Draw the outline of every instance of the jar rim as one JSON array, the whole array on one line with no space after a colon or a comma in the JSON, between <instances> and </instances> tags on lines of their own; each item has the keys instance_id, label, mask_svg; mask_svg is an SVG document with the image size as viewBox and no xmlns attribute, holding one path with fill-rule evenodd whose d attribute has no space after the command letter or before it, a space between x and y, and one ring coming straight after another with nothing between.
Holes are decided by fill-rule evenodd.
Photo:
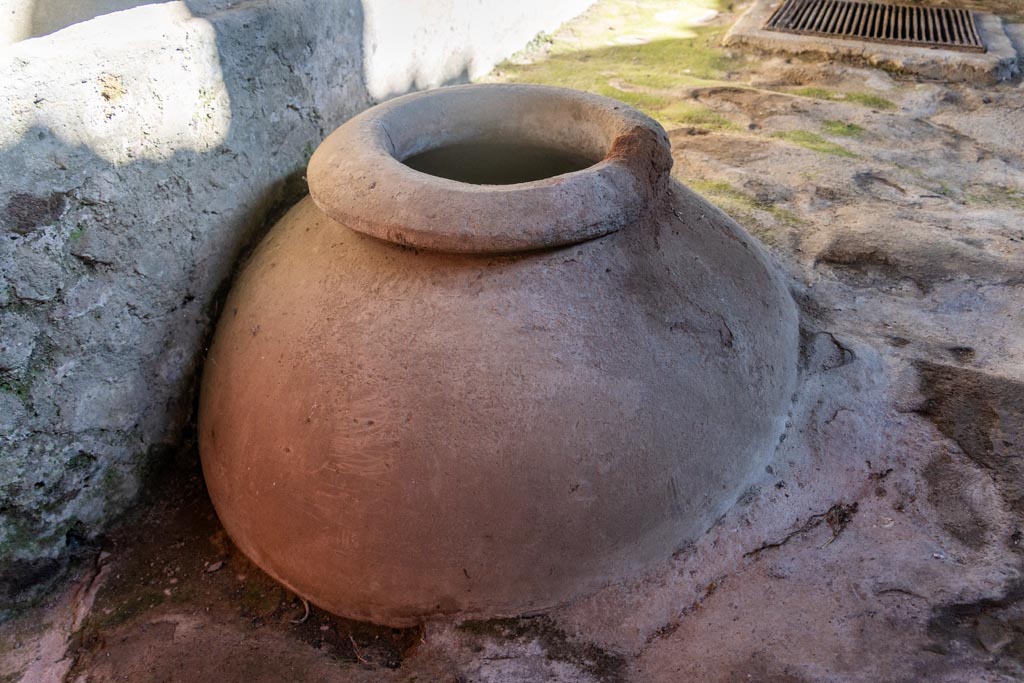
<instances>
[{"instance_id":1,"label":"jar rim","mask_svg":"<svg viewBox=\"0 0 1024 683\"><path fill-rule=\"evenodd\" d=\"M307 174L312 200L325 215L352 229L390 242L430 250L461 253L501 253L541 249L576 243L614 232L642 219L658 199L665 195L672 162L667 134L657 122L617 100L552 86L489 84L445 87L395 98L359 114L329 135L311 157ZM408 157L440 147L487 140L537 145L586 157L595 163L578 170L524 182L485 185L463 182L418 171L403 163Z\"/></svg>"}]
</instances>

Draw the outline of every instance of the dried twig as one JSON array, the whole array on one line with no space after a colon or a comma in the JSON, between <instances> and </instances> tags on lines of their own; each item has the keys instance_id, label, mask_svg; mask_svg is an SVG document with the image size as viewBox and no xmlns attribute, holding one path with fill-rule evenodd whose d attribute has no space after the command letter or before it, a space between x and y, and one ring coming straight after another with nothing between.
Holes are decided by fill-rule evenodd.
<instances>
[{"instance_id":1,"label":"dried twig","mask_svg":"<svg viewBox=\"0 0 1024 683\"><path fill-rule=\"evenodd\" d=\"M360 655L359 649L351 633L348 636L353 649L353 652L360 663L364 664L369 666L371 663Z\"/></svg>"},{"instance_id":2,"label":"dried twig","mask_svg":"<svg viewBox=\"0 0 1024 683\"><path fill-rule=\"evenodd\" d=\"M743 557L749 557L757 555L766 550L783 546L796 536L807 532L817 527L823 522L827 522L832 532L832 537L819 547L823 548L836 539L849 523L853 515L857 511L858 503L846 504L840 502L829 508L826 512L811 515L802 526L788 534L779 541L766 543L744 554Z\"/></svg>"}]
</instances>

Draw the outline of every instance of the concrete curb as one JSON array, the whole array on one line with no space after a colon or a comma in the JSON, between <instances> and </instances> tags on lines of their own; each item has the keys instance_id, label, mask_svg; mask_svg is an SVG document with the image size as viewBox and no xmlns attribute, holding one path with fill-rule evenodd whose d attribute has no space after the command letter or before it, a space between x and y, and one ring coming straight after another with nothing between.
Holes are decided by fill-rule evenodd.
<instances>
[{"instance_id":1,"label":"concrete curb","mask_svg":"<svg viewBox=\"0 0 1024 683\"><path fill-rule=\"evenodd\" d=\"M750 47L766 51L778 51L799 55L808 54L861 60L873 66L892 71L915 74L927 79L951 82L964 81L990 84L1015 78L1020 72L1017 53L999 17L991 14L974 12L975 20L987 49L986 53L975 53L929 48L911 47L816 36L805 36L766 30L762 28L783 0L757 0L740 18L723 39L724 46Z\"/></svg>"}]
</instances>

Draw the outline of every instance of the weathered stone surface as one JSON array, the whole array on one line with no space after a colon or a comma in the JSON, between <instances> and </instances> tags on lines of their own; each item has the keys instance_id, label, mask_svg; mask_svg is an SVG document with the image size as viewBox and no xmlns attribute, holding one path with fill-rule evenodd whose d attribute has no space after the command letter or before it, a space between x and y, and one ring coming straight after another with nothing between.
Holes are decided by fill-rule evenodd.
<instances>
[{"instance_id":1,"label":"weathered stone surface","mask_svg":"<svg viewBox=\"0 0 1024 683\"><path fill-rule=\"evenodd\" d=\"M22 370L33 350L38 329L33 323L24 316L11 312L0 313L0 330L3 330L3 335L0 339L0 372L18 372Z\"/></svg>"},{"instance_id":2,"label":"weathered stone surface","mask_svg":"<svg viewBox=\"0 0 1024 683\"><path fill-rule=\"evenodd\" d=\"M375 31L362 2L198 0L155 4L117 0L76 3L2 1L0 9L10 21L6 41L42 35L8 45L0 61L0 305L3 309L0 391L0 584L15 561L56 556L69 550L68 529L87 539L128 504L156 456L189 435L194 382L218 299L240 255L276 209L305 193L304 170L310 154L327 132L372 103L363 51L373 39L379 77L410 70L398 35ZM466 44L457 60L417 48L423 59L416 78L384 79L405 89L445 81L489 65L536 34L574 15L585 1L519 3L544 10L531 19L529 12L458 2L408 17L416 41L425 44L437 39L431 21ZM459 12L486 13L503 25L498 55L492 37L456 20Z\"/></svg>"},{"instance_id":3,"label":"weathered stone surface","mask_svg":"<svg viewBox=\"0 0 1024 683\"><path fill-rule=\"evenodd\" d=\"M21 240L14 246L12 262L6 264L6 278L14 298L25 304L36 304L50 302L56 297L65 282L66 276L59 251L59 241L54 235L45 235L37 238Z\"/></svg>"},{"instance_id":4,"label":"weathered stone surface","mask_svg":"<svg viewBox=\"0 0 1024 683\"><path fill-rule=\"evenodd\" d=\"M16 395L8 391L0 392L0 430L6 433L11 433L26 419L27 415L24 404Z\"/></svg>"}]
</instances>

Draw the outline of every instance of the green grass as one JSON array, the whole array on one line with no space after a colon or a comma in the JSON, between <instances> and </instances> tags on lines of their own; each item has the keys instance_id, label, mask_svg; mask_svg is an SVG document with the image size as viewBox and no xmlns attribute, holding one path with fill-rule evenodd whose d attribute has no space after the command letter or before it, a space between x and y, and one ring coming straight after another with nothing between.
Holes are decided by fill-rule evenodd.
<instances>
[{"instance_id":1,"label":"green grass","mask_svg":"<svg viewBox=\"0 0 1024 683\"><path fill-rule=\"evenodd\" d=\"M729 119L693 102L681 103L684 87L723 83L746 62L746 57L723 50L719 42L727 27L720 25L702 25L694 21L702 8L712 9L729 0L689 0L681 5L673 0L651 0L637 3L632 0L606 0L553 36L541 34L521 58L527 62L507 61L497 67L490 80L500 82L545 84L586 91L613 98L644 111L668 127L695 126L712 130L737 129ZM622 37L636 42L616 44L618 37L607 30L609 26L618 26Z\"/></svg>"},{"instance_id":2,"label":"green grass","mask_svg":"<svg viewBox=\"0 0 1024 683\"><path fill-rule=\"evenodd\" d=\"M550 45L554 43L554 37L547 32L541 31L535 35L535 37L527 44L526 49L530 50L539 48L546 45Z\"/></svg>"},{"instance_id":3,"label":"green grass","mask_svg":"<svg viewBox=\"0 0 1024 683\"><path fill-rule=\"evenodd\" d=\"M865 132L864 128L855 124L845 122L836 120L825 120L822 125L822 129L830 135L846 137L857 138L861 137Z\"/></svg>"},{"instance_id":4,"label":"green grass","mask_svg":"<svg viewBox=\"0 0 1024 683\"><path fill-rule=\"evenodd\" d=\"M742 214L754 215L755 211L763 211L770 215L777 221L788 226L798 225L803 221L795 214L788 210L770 203L762 201L745 193L726 182L722 181L701 179L685 178L683 181L688 187L714 201L722 203L724 208L729 212L738 212Z\"/></svg>"},{"instance_id":5,"label":"green grass","mask_svg":"<svg viewBox=\"0 0 1024 683\"><path fill-rule=\"evenodd\" d=\"M696 37L654 41L633 45L624 45L572 51L555 50L537 61L523 65L506 62L498 68L499 80L508 83L536 83L588 91L625 102L669 126L699 126L703 128L722 129L734 127L729 120L695 104L676 101L674 90L697 83L716 82L738 66L739 60L726 54L717 44L723 32L720 28L696 27Z\"/></svg>"},{"instance_id":6,"label":"green grass","mask_svg":"<svg viewBox=\"0 0 1024 683\"><path fill-rule=\"evenodd\" d=\"M766 212L778 222L786 226L795 226L800 224L801 220L790 211L761 202L723 181L685 178L684 183L719 207L740 223L752 234L768 246L780 246L783 242L782 237L773 225L768 224L759 216L759 212Z\"/></svg>"},{"instance_id":7,"label":"green grass","mask_svg":"<svg viewBox=\"0 0 1024 683\"><path fill-rule=\"evenodd\" d=\"M989 186L979 192L972 192L966 195L965 199L967 204L979 206L993 206L1008 207L1017 210L1024 211L1024 192L1011 188L995 186Z\"/></svg>"},{"instance_id":8,"label":"green grass","mask_svg":"<svg viewBox=\"0 0 1024 683\"><path fill-rule=\"evenodd\" d=\"M815 99L840 102L850 102L874 109L885 110L893 110L897 107L893 102L874 94L861 92L845 93L814 87L804 87L789 92L795 95Z\"/></svg>"},{"instance_id":9,"label":"green grass","mask_svg":"<svg viewBox=\"0 0 1024 683\"><path fill-rule=\"evenodd\" d=\"M674 90L697 83L722 79L739 64L740 60L725 53L717 44L724 30L719 27L695 27L693 38L664 39L633 45L623 45L581 50L556 50L535 62L528 64L503 63L496 69L502 82L547 84L587 91L614 98L653 114L672 103Z\"/></svg>"},{"instance_id":10,"label":"green grass","mask_svg":"<svg viewBox=\"0 0 1024 683\"><path fill-rule=\"evenodd\" d=\"M24 403L28 403L31 397L30 392L31 387L29 382L21 380L12 380L10 381L0 382L0 391L7 393L12 394L18 398Z\"/></svg>"},{"instance_id":11,"label":"green grass","mask_svg":"<svg viewBox=\"0 0 1024 683\"><path fill-rule=\"evenodd\" d=\"M595 84L591 92L618 100L633 107L649 112L653 112L668 105L672 101L667 97L641 91L625 90L606 84Z\"/></svg>"},{"instance_id":12,"label":"green grass","mask_svg":"<svg viewBox=\"0 0 1024 683\"><path fill-rule=\"evenodd\" d=\"M847 93L844 99L870 108L882 110L893 110L897 107L894 103L882 97L868 93Z\"/></svg>"},{"instance_id":13,"label":"green grass","mask_svg":"<svg viewBox=\"0 0 1024 683\"><path fill-rule=\"evenodd\" d=\"M938 180L935 185L931 188L934 193L950 199L957 200L957 198L959 193L952 188L948 183L942 180Z\"/></svg>"},{"instance_id":14,"label":"green grass","mask_svg":"<svg viewBox=\"0 0 1024 683\"><path fill-rule=\"evenodd\" d=\"M809 131L797 130L774 132L771 137L786 141L816 152L851 158L858 156L844 147L827 140L818 134Z\"/></svg>"},{"instance_id":15,"label":"green grass","mask_svg":"<svg viewBox=\"0 0 1024 683\"><path fill-rule=\"evenodd\" d=\"M809 98L833 101L840 99L837 95L837 93L822 88L806 87L792 91L792 94Z\"/></svg>"},{"instance_id":16,"label":"green grass","mask_svg":"<svg viewBox=\"0 0 1024 683\"><path fill-rule=\"evenodd\" d=\"M738 126L727 118L701 105L690 102L676 102L654 112L655 118L667 128L682 126L690 126L713 130L739 130Z\"/></svg>"},{"instance_id":17,"label":"green grass","mask_svg":"<svg viewBox=\"0 0 1024 683\"><path fill-rule=\"evenodd\" d=\"M735 188L727 182L721 181L701 179L685 179L684 181L687 186L703 195L728 199L746 204L751 208L758 208L754 199Z\"/></svg>"}]
</instances>

